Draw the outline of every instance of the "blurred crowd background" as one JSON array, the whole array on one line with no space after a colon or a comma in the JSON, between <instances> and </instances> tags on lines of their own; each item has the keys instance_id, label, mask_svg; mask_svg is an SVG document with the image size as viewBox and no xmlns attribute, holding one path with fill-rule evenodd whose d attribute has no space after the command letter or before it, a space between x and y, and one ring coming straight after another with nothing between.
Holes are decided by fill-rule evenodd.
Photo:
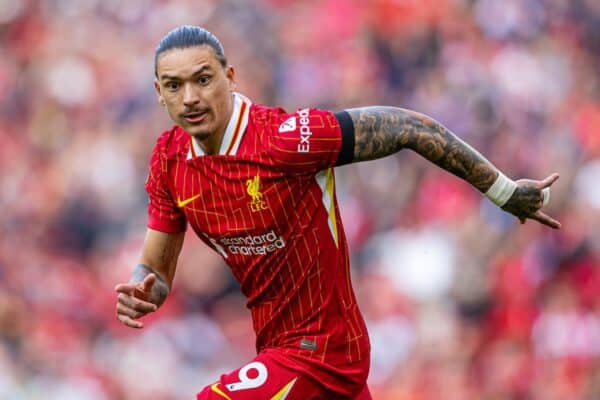
<instances>
[{"instance_id":1,"label":"blurred crowd background","mask_svg":"<svg viewBox=\"0 0 600 400\"><path fill-rule=\"evenodd\" d=\"M308 0L217 1L205 0L0 0L0 386L0 399L114 400L143 399L157 400L188 399L222 373L241 366L254 355L254 337L243 299L224 262L191 234L185 244L173 293L159 313L149 316L144 330L131 330L116 323L114 285L127 279L137 259L145 230L147 201L144 186L149 156L157 136L172 125L153 90L153 51L161 36L180 23L206 26L222 40L230 62L237 68L238 89L257 103L281 105L291 111L307 105L335 110L362 105L394 105L417 110L436 118L483 153L510 177L541 179L559 171L546 212L563 222L558 232L530 221L523 225L494 206L470 186L408 151L377 161L337 168L338 196L350 245L355 289L371 333L373 354L369 384L376 400L483 399L600 399L600 2L593 0Z\"/></svg>"}]
</instances>

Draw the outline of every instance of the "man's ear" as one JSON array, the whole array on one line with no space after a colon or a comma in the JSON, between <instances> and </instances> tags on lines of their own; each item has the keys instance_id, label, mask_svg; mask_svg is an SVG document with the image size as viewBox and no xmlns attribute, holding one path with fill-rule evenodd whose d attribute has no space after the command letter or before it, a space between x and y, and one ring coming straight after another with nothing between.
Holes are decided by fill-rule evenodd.
<instances>
[{"instance_id":1,"label":"man's ear","mask_svg":"<svg viewBox=\"0 0 600 400\"><path fill-rule=\"evenodd\" d=\"M234 66L229 65L226 69L226 75L228 79L229 83L229 89L230 91L234 91L236 87L235 76L235 71L233 67Z\"/></svg>"},{"instance_id":2,"label":"man's ear","mask_svg":"<svg viewBox=\"0 0 600 400\"><path fill-rule=\"evenodd\" d=\"M161 93L161 89L157 79L155 79L154 82L154 86L157 92L158 97L158 101L161 106L165 106L166 104L163 97Z\"/></svg>"}]
</instances>

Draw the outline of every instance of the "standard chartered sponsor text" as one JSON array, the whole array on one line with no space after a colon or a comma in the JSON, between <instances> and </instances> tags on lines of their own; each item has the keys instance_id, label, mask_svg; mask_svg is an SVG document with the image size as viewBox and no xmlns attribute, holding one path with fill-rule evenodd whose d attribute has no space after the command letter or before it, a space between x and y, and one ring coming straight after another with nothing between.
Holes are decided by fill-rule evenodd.
<instances>
[{"instance_id":1,"label":"standard chartered sponsor text","mask_svg":"<svg viewBox=\"0 0 600 400\"><path fill-rule=\"evenodd\" d=\"M260 235L250 235L235 237L223 237L218 239L219 244L226 247L227 251L231 254L250 255L264 255L285 247L285 240L272 230L270 232Z\"/></svg>"}]
</instances>

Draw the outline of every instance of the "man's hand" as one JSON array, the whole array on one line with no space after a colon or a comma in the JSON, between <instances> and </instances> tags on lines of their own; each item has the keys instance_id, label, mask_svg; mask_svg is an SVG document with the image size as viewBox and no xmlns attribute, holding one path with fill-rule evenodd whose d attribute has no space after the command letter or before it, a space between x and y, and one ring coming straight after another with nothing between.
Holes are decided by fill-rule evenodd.
<instances>
[{"instance_id":1,"label":"man's hand","mask_svg":"<svg viewBox=\"0 0 600 400\"><path fill-rule=\"evenodd\" d=\"M543 224L558 230L562 226L558 221L545 214L541 209L543 205L543 195L542 190L549 187L559 178L559 174L555 173L541 181L525 179L516 181L518 186L512 195L502 209L516 216L523 224L528 219L533 219Z\"/></svg>"},{"instance_id":2,"label":"man's hand","mask_svg":"<svg viewBox=\"0 0 600 400\"><path fill-rule=\"evenodd\" d=\"M119 295L116 309L118 320L128 327L140 329L143 328L143 323L136 320L149 313L157 310L158 306L151 301L152 297L152 290L157 278L153 272L146 276L142 282L132 283L124 283L116 285L115 290Z\"/></svg>"},{"instance_id":3,"label":"man's hand","mask_svg":"<svg viewBox=\"0 0 600 400\"><path fill-rule=\"evenodd\" d=\"M156 311L164 302L169 294L175 272L178 257L183 244L185 232L173 233L165 233L148 228L146 235L139 264L134 267L129 282L116 285L114 290L118 293L117 312L117 318L125 325L132 328L141 328L145 325L137 320L148 313Z\"/></svg>"}]
</instances>

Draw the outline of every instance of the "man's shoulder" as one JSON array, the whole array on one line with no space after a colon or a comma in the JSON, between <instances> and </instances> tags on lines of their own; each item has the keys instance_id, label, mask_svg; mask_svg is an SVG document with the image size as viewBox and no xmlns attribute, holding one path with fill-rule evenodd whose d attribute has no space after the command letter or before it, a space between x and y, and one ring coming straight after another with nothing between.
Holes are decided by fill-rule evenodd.
<instances>
[{"instance_id":1,"label":"man's shoulder","mask_svg":"<svg viewBox=\"0 0 600 400\"><path fill-rule=\"evenodd\" d=\"M300 108L290 112L279 106L272 107L259 104L252 104L250 111L250 118L252 123L257 126L270 126L274 127L276 132L282 133L295 131L302 118L307 118L305 124L308 124L308 118L314 118L319 121L326 120L331 121L334 126L338 124L333 112L329 110L311 107Z\"/></svg>"},{"instance_id":2,"label":"man's shoulder","mask_svg":"<svg viewBox=\"0 0 600 400\"><path fill-rule=\"evenodd\" d=\"M169 129L165 131L157 138L154 152L166 156L173 156L181 152L189 143L189 135L182 128L177 125L175 125Z\"/></svg>"},{"instance_id":3,"label":"man's shoulder","mask_svg":"<svg viewBox=\"0 0 600 400\"><path fill-rule=\"evenodd\" d=\"M268 106L260 104L252 104L248 126L252 131L255 138L262 142L270 148L273 138L278 138L283 133L295 130L296 127L294 113L291 113L282 107L278 106Z\"/></svg>"},{"instance_id":4,"label":"man's shoulder","mask_svg":"<svg viewBox=\"0 0 600 400\"><path fill-rule=\"evenodd\" d=\"M261 104L252 104L250 111L250 118L254 124L267 125L275 122L280 120L284 115L287 115L287 111L281 107L277 106L268 106Z\"/></svg>"}]
</instances>

